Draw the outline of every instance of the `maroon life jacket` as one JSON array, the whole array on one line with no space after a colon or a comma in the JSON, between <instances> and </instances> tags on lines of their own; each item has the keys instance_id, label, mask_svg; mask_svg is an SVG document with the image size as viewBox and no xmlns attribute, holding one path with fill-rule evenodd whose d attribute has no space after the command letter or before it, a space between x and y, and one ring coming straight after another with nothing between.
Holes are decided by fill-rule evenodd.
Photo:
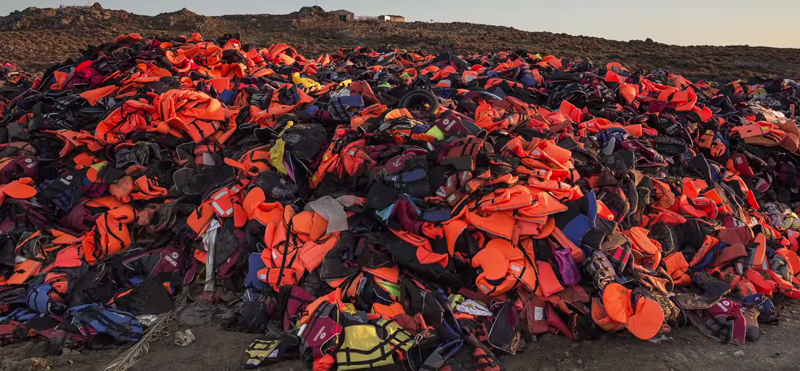
<instances>
[{"instance_id":1,"label":"maroon life jacket","mask_svg":"<svg viewBox=\"0 0 800 371\"><path fill-rule=\"evenodd\" d=\"M15 157L3 166L0 170L0 184L5 184L22 177L28 177L36 179L38 172L38 160L33 156L23 154Z\"/></svg>"},{"instance_id":2,"label":"maroon life jacket","mask_svg":"<svg viewBox=\"0 0 800 371\"><path fill-rule=\"evenodd\" d=\"M714 331L721 333L727 331L727 340L732 343L738 345L743 345L746 340L746 332L747 326L746 319L741 309L741 305L725 298L707 310L708 316L704 318L708 327Z\"/></svg>"},{"instance_id":3,"label":"maroon life jacket","mask_svg":"<svg viewBox=\"0 0 800 371\"><path fill-rule=\"evenodd\" d=\"M471 136L464 138L458 139L446 145L446 149L443 149L439 159L443 165L453 165L457 170L468 171L474 170L477 159L482 150L486 147L487 152L492 153L494 152L490 144L481 139Z\"/></svg>"},{"instance_id":4,"label":"maroon life jacket","mask_svg":"<svg viewBox=\"0 0 800 371\"><path fill-rule=\"evenodd\" d=\"M741 305L733 302L727 298L723 298L722 300L705 310L692 310L686 311L687 316L694 325L702 332L706 335L719 341L733 343L739 345L743 345L747 337L747 321L741 309Z\"/></svg>"},{"instance_id":5,"label":"maroon life jacket","mask_svg":"<svg viewBox=\"0 0 800 371\"><path fill-rule=\"evenodd\" d=\"M106 78L99 71L92 67L92 61L86 61L77 66L76 70L69 76L63 88L67 90L72 90L76 85L86 84L91 87L95 87L103 82Z\"/></svg>"},{"instance_id":6,"label":"maroon life jacket","mask_svg":"<svg viewBox=\"0 0 800 371\"><path fill-rule=\"evenodd\" d=\"M575 339L575 336L566 324L560 317L553 306L548 303L546 313L547 320L549 324L549 331L554 334L563 333L567 338L571 339Z\"/></svg>"},{"instance_id":7,"label":"maroon life jacket","mask_svg":"<svg viewBox=\"0 0 800 371\"><path fill-rule=\"evenodd\" d=\"M310 317L308 322L302 333L301 338L303 342L303 348L311 349L313 354L314 358L320 358L338 345L338 336L342 333L343 328L339 322L339 312L337 306L325 302L318 307Z\"/></svg>"},{"instance_id":8,"label":"maroon life jacket","mask_svg":"<svg viewBox=\"0 0 800 371\"><path fill-rule=\"evenodd\" d=\"M532 334L543 334L548 332L549 328L549 323L547 317L547 307L548 303L536 297L532 297L524 308L524 313L526 321L526 331Z\"/></svg>"},{"instance_id":9,"label":"maroon life jacket","mask_svg":"<svg viewBox=\"0 0 800 371\"><path fill-rule=\"evenodd\" d=\"M288 298L286 302L286 309L284 313L284 329L289 331L292 327L292 323L296 316L300 312L316 299L315 297L307 292L303 289L297 286L292 286L290 290Z\"/></svg>"},{"instance_id":10,"label":"maroon life jacket","mask_svg":"<svg viewBox=\"0 0 800 371\"><path fill-rule=\"evenodd\" d=\"M151 277L166 273L173 275L172 284L187 284L191 282L195 275L197 266L193 263L195 259L187 259L186 254L178 248L172 246L168 246L163 248L152 250L126 259L122 262L126 267L136 273Z\"/></svg>"}]
</instances>

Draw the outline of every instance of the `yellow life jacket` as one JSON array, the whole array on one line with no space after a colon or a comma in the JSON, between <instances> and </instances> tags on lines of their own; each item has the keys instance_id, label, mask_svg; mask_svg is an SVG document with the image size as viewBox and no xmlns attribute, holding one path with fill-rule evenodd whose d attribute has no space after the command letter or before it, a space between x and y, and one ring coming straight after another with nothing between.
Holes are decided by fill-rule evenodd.
<instances>
[{"instance_id":1,"label":"yellow life jacket","mask_svg":"<svg viewBox=\"0 0 800 371\"><path fill-rule=\"evenodd\" d=\"M342 371L369 368L393 364L394 360L392 356L393 351L397 349L407 352L413 344L413 337L394 322L378 319L372 323L366 324L351 325L344 328L344 339L340 347L335 353L335 357L338 369Z\"/></svg>"}]
</instances>

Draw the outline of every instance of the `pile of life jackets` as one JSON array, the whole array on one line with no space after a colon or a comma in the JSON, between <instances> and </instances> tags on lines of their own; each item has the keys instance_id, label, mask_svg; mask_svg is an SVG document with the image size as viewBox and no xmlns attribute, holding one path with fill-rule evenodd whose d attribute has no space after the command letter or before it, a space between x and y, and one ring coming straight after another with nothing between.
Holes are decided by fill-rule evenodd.
<instances>
[{"instance_id":1,"label":"pile of life jackets","mask_svg":"<svg viewBox=\"0 0 800 371\"><path fill-rule=\"evenodd\" d=\"M168 313L178 292L189 291L193 300L224 301L233 294L244 301L226 327L263 335L248 347L248 368L292 358L304 359L316 370L354 370L394 365L415 371L459 368L498 371L500 356L520 352L533 337L549 333L582 341L602 332L628 333L644 341L691 325L720 341L741 344L759 338L759 326L778 323L784 298L800 299L800 137L795 112L800 99L800 85L794 80L757 78L727 83L689 80L666 71L627 70L619 63L599 65L518 51L466 56L357 48L309 59L283 43L264 48L244 44L231 34L216 40L201 37L145 38L133 33L85 50L80 58L56 65L34 80L5 63L0 101L0 345L36 338L65 348L137 342L147 330L145 316Z\"/></svg>"}]
</instances>

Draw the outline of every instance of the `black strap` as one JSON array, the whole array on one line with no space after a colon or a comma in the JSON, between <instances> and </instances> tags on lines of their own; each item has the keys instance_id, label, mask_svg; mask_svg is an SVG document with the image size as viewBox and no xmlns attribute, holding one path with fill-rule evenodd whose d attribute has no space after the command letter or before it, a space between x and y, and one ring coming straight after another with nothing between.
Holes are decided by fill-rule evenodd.
<instances>
[{"instance_id":1,"label":"black strap","mask_svg":"<svg viewBox=\"0 0 800 371\"><path fill-rule=\"evenodd\" d=\"M494 358L486 354L485 354L477 356L473 356L474 363L480 367L476 369L481 370L485 367L489 367L493 368L498 366L498 364L496 363ZM485 361L486 362L481 362L481 361Z\"/></svg>"},{"instance_id":2,"label":"black strap","mask_svg":"<svg viewBox=\"0 0 800 371\"><path fill-rule=\"evenodd\" d=\"M470 140L466 145L461 147L462 148L460 156L468 156L473 157L476 155L480 148L479 147L481 143L477 143L474 141Z\"/></svg>"},{"instance_id":3,"label":"black strap","mask_svg":"<svg viewBox=\"0 0 800 371\"><path fill-rule=\"evenodd\" d=\"M194 120L189 124L192 125L197 129L197 130L201 136L205 137L205 134L203 130L196 122L198 120Z\"/></svg>"},{"instance_id":4,"label":"black strap","mask_svg":"<svg viewBox=\"0 0 800 371\"><path fill-rule=\"evenodd\" d=\"M107 211L104 215L106 230L108 234L119 241L124 245L125 245L125 241L119 237L109 228L107 227L109 226L108 221L108 213ZM120 232L122 232L122 223L119 223L118 230ZM108 246L105 246L105 248L104 255L108 255ZM99 245L99 239L95 237L95 243ZM100 257L95 254L95 258L99 259ZM97 249L95 249L95 252L97 252ZM99 228L98 231L99 233Z\"/></svg>"},{"instance_id":5,"label":"black strap","mask_svg":"<svg viewBox=\"0 0 800 371\"><path fill-rule=\"evenodd\" d=\"M346 361L338 364L342 365L353 366L367 365L371 366L375 363L384 360L392 355L393 350L388 340L384 340L368 351L351 348L340 348L338 352L343 353L345 357ZM351 354L359 354L370 355L376 351L380 351L380 355L371 359L362 361L355 361L351 360ZM390 350L387 352L386 348Z\"/></svg>"},{"instance_id":6,"label":"black strap","mask_svg":"<svg viewBox=\"0 0 800 371\"><path fill-rule=\"evenodd\" d=\"M103 247L100 242L100 232L99 228L96 223L94 227L94 244L95 248L92 254L95 259L95 260L99 260L104 254L102 252ZM107 221L107 213L103 213L106 219Z\"/></svg>"},{"instance_id":7,"label":"black strap","mask_svg":"<svg viewBox=\"0 0 800 371\"><path fill-rule=\"evenodd\" d=\"M539 272L538 267L534 261L530 257L525 249L521 247L519 247L519 249L523 254L525 258L534 271L535 274L537 278L535 287L532 290L532 292L536 292L540 286L539 283L538 276L539 278ZM520 274L521 277L522 275L527 268L526 266Z\"/></svg>"},{"instance_id":8,"label":"black strap","mask_svg":"<svg viewBox=\"0 0 800 371\"><path fill-rule=\"evenodd\" d=\"M284 252L282 255L282 260L281 265L279 271L277 284L280 286L280 282L281 282L284 275L284 271L286 267L286 260L288 252L288 247L290 238L295 238L295 235L290 232L293 226L293 217L287 225L286 230L287 228L285 241ZM293 255L288 265L292 265L299 254L296 247Z\"/></svg>"}]
</instances>

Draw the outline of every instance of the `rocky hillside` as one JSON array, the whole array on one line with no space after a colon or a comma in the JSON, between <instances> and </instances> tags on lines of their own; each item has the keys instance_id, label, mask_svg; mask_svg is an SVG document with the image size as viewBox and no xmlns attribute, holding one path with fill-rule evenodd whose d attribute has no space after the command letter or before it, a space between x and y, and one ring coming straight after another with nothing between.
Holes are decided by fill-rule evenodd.
<instances>
[{"instance_id":1,"label":"rocky hillside","mask_svg":"<svg viewBox=\"0 0 800 371\"><path fill-rule=\"evenodd\" d=\"M226 33L240 32L244 42L267 46L276 42L287 42L306 55L316 55L343 47L367 46L378 47L390 45L412 50L474 52L525 49L529 51L597 62L620 61L628 67L645 69L666 68L693 78L724 80L754 76L800 78L800 49L787 49L741 46L718 47L710 46L677 46L638 40L623 42L599 38L542 32L527 32L507 27L460 23L407 23L343 22L318 7L311 7L286 15L255 14L247 15L203 16L186 9L154 16L137 15L126 11L105 9L98 3L88 7L28 8L0 18L0 61L12 61L28 72L40 71L55 63L76 55L79 50L111 39L120 34L135 32L144 35L175 35L199 32L208 37L217 37Z\"/></svg>"}]
</instances>

